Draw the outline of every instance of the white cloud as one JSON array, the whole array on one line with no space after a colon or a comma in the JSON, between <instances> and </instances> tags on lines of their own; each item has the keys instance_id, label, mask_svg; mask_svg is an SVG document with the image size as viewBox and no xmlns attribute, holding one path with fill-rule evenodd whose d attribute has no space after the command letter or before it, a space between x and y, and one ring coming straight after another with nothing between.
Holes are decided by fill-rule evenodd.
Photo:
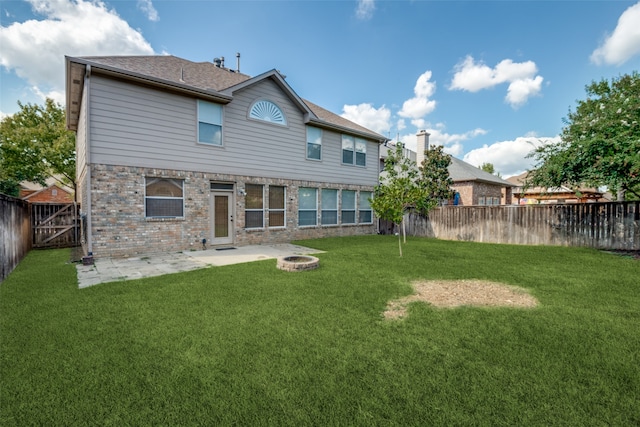
<instances>
[{"instance_id":1,"label":"white cloud","mask_svg":"<svg viewBox=\"0 0 640 427\"><path fill-rule=\"evenodd\" d=\"M540 145L548 143L556 143L560 141L560 137L546 137L524 136L511 141L501 141L472 150L465 155L463 160L475 166L479 167L484 163L491 163L494 167L504 178L520 174L530 169L534 166L534 159L525 157Z\"/></svg>"},{"instance_id":2,"label":"white cloud","mask_svg":"<svg viewBox=\"0 0 640 427\"><path fill-rule=\"evenodd\" d=\"M450 134L446 132L444 124L439 123L432 127L422 127L430 134L429 139L429 145L439 145L443 146L445 152L458 158L463 152L463 142L471 139L477 136L487 134L486 130L478 128L461 134ZM399 136L398 140L404 143L406 147L414 151L417 149L416 133L411 134L404 134Z\"/></svg>"},{"instance_id":3,"label":"white cloud","mask_svg":"<svg viewBox=\"0 0 640 427\"><path fill-rule=\"evenodd\" d=\"M358 19L365 20L372 18L375 7L375 0L357 0L356 16Z\"/></svg>"},{"instance_id":4,"label":"white cloud","mask_svg":"<svg viewBox=\"0 0 640 427\"><path fill-rule=\"evenodd\" d=\"M404 119L399 119L397 122L396 127L398 131L402 131L403 130L406 128L406 124Z\"/></svg>"},{"instance_id":5,"label":"white cloud","mask_svg":"<svg viewBox=\"0 0 640 427\"><path fill-rule=\"evenodd\" d=\"M618 20L618 23L612 34L608 35L600 46L592 54L590 58L592 62L598 65L607 64L620 65L624 63L632 57L640 53L640 2L625 10Z\"/></svg>"},{"instance_id":6,"label":"white cloud","mask_svg":"<svg viewBox=\"0 0 640 427\"><path fill-rule=\"evenodd\" d=\"M399 116L414 119L419 119L435 110L436 105L436 101L428 99L435 93L436 83L430 81L432 74L431 70L426 72L419 76L419 77L414 88L414 97L409 99L404 102L402 108L398 113Z\"/></svg>"},{"instance_id":7,"label":"white cloud","mask_svg":"<svg viewBox=\"0 0 640 427\"><path fill-rule=\"evenodd\" d=\"M540 93L543 80L542 76L537 76L533 79L529 78L521 79L514 81L509 85L506 98L507 102L515 108L524 105L527 101L529 97Z\"/></svg>"},{"instance_id":8,"label":"white cloud","mask_svg":"<svg viewBox=\"0 0 640 427\"><path fill-rule=\"evenodd\" d=\"M0 112L0 121L4 119L4 118L9 116L10 114L5 113L1 111Z\"/></svg>"},{"instance_id":9,"label":"white cloud","mask_svg":"<svg viewBox=\"0 0 640 427\"><path fill-rule=\"evenodd\" d=\"M358 124L381 134L386 135L390 128L391 111L383 105L383 106L378 109L374 108L370 103L362 103L357 105L343 105L343 113L341 116Z\"/></svg>"},{"instance_id":10,"label":"white cloud","mask_svg":"<svg viewBox=\"0 0 640 427\"><path fill-rule=\"evenodd\" d=\"M505 101L514 108L518 107L526 103L529 98L539 94L544 80L542 76L536 75L538 71L535 63L531 61L516 63L509 59L505 59L492 68L481 62L475 62L474 57L468 56L454 67L455 71L449 90L463 90L471 92L476 92L505 83L509 83Z\"/></svg>"},{"instance_id":11,"label":"white cloud","mask_svg":"<svg viewBox=\"0 0 640 427\"><path fill-rule=\"evenodd\" d=\"M41 93L53 95L64 92L64 56L121 55L153 54L153 49L140 33L132 28L114 11L109 9L100 1L67 0L47 1L30 0L34 12L44 16L43 20L29 20L21 23L17 22L5 27L0 27L0 43L2 47L0 54L0 63L6 70L15 72L17 76L25 80L32 86L36 86Z\"/></svg>"},{"instance_id":12,"label":"white cloud","mask_svg":"<svg viewBox=\"0 0 640 427\"><path fill-rule=\"evenodd\" d=\"M153 5L151 0L138 0L137 4L138 8L146 14L149 20L155 22L159 21L159 15L157 11Z\"/></svg>"},{"instance_id":13,"label":"white cloud","mask_svg":"<svg viewBox=\"0 0 640 427\"><path fill-rule=\"evenodd\" d=\"M45 93L36 86L32 86L31 89L33 93L37 96L43 101L47 98L50 98L61 105L65 105L66 99L65 92L62 90L51 90Z\"/></svg>"}]
</instances>

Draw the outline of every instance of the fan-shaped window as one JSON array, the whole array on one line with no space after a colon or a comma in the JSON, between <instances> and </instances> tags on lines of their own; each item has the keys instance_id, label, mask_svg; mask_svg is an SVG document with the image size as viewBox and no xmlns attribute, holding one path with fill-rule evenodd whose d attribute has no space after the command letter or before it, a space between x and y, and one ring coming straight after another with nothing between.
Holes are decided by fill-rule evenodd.
<instances>
[{"instance_id":1,"label":"fan-shaped window","mask_svg":"<svg viewBox=\"0 0 640 427\"><path fill-rule=\"evenodd\" d=\"M284 114L278 106L272 102L265 100L260 100L255 102L251 108L249 116L250 118L269 122L284 125L286 125L286 120Z\"/></svg>"}]
</instances>

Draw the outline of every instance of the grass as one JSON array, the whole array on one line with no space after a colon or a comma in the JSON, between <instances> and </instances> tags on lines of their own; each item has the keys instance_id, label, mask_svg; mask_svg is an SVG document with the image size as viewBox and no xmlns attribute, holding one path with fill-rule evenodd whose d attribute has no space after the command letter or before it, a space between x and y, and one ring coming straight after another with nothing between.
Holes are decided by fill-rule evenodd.
<instances>
[{"instance_id":1,"label":"grass","mask_svg":"<svg viewBox=\"0 0 640 427\"><path fill-rule=\"evenodd\" d=\"M367 236L295 242L322 250L319 269L298 274L275 269L275 259L77 289L75 266L68 264L68 250L32 251L0 286L0 425L137 425L269 425L286 426L325 425L506 425L640 425L640 261L588 249L556 247L494 245L410 238L400 259L394 236ZM541 302L535 309L475 308L437 309L425 303L413 303L405 320L389 322L381 317L388 300L411 294L410 281L418 279L483 279L524 287Z\"/></svg>"}]
</instances>

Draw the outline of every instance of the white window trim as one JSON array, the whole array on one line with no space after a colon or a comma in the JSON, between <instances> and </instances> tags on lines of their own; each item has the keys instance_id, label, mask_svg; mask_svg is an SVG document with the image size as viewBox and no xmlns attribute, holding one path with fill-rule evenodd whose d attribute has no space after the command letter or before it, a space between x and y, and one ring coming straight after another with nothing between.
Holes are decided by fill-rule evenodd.
<instances>
[{"instance_id":1,"label":"white window trim","mask_svg":"<svg viewBox=\"0 0 640 427\"><path fill-rule=\"evenodd\" d=\"M307 160L316 161L322 161L322 143L323 133L322 129L314 127L308 126L306 128L306 139L305 152L305 156ZM315 129L319 131L320 133L320 142L319 144L313 143L309 141L309 129ZM310 157L309 156L309 145L318 145L320 148L320 156L318 159Z\"/></svg>"},{"instance_id":2,"label":"white window trim","mask_svg":"<svg viewBox=\"0 0 640 427\"><path fill-rule=\"evenodd\" d=\"M341 134L341 161L343 165L353 166L362 168L366 168L367 164L367 149L368 141L365 139L352 136L353 135ZM352 154L352 162L350 163L344 162L344 151L350 151ZM362 165L357 164L358 153L364 154L364 164ZM352 145L349 149L344 149L344 143L345 137L349 138ZM358 144L363 144L364 148L364 151L360 152L357 150Z\"/></svg>"},{"instance_id":3,"label":"white window trim","mask_svg":"<svg viewBox=\"0 0 640 427\"><path fill-rule=\"evenodd\" d=\"M247 119L252 120L258 121L260 122L278 126L287 127L288 123L287 118L282 108L276 103L269 99L261 98L254 101L250 106L247 115ZM259 116L254 114L256 106L267 108L272 112L275 110L280 117L281 115L281 121L273 121Z\"/></svg>"},{"instance_id":4,"label":"white window trim","mask_svg":"<svg viewBox=\"0 0 640 427\"><path fill-rule=\"evenodd\" d=\"M318 226L318 201L319 193L318 188L312 187L300 187L298 191L303 188L315 190L315 209L300 209L300 204L298 200L298 227L303 228L310 228ZM314 224L302 225L300 223L300 212L310 212L312 211L315 212L315 220Z\"/></svg>"},{"instance_id":5,"label":"white window trim","mask_svg":"<svg viewBox=\"0 0 640 427\"><path fill-rule=\"evenodd\" d=\"M186 206L185 205L185 180L181 178L160 177L148 176L144 176L145 183L144 188L144 217L151 220L156 219L161 219L165 220L170 219L184 219ZM182 216L149 216L147 212L147 199L165 200L168 199L178 199L178 197L147 196L147 179L170 179L178 181L182 184Z\"/></svg>"},{"instance_id":6,"label":"white window trim","mask_svg":"<svg viewBox=\"0 0 640 427\"><path fill-rule=\"evenodd\" d=\"M222 105L207 101L199 99L198 98L196 108L196 142L199 144L211 147L224 147L223 121L224 123L224 108ZM211 143L200 141L200 123L204 123L220 127L220 144ZM201 119L200 114L200 106L205 103L219 106L220 110L220 123L215 123L204 120L206 119Z\"/></svg>"},{"instance_id":7,"label":"white window trim","mask_svg":"<svg viewBox=\"0 0 640 427\"><path fill-rule=\"evenodd\" d=\"M354 190L342 190L340 196L340 225L356 225L358 217L357 216L357 191ZM352 209L344 209L342 194L344 191L348 191L353 193L353 202ZM344 211L353 212L354 222L344 222L343 216Z\"/></svg>"},{"instance_id":8,"label":"white window trim","mask_svg":"<svg viewBox=\"0 0 640 427\"><path fill-rule=\"evenodd\" d=\"M322 202L323 198L322 193L325 191L330 191L334 192L335 196L335 209L324 209L324 204L321 205L320 216L320 225L325 227L338 226L340 222L339 219L339 202L338 204L339 196L339 191L336 189L322 188L320 197ZM323 212L335 212L336 223L329 223L325 224L323 221Z\"/></svg>"},{"instance_id":9,"label":"white window trim","mask_svg":"<svg viewBox=\"0 0 640 427\"><path fill-rule=\"evenodd\" d=\"M358 196L358 212L357 216L358 224L373 224L373 211L369 203L369 209L361 209L361 201L363 197L363 193L368 193L368 197L366 198L372 198L373 196L373 192L369 191L359 191ZM370 213L371 221L365 222L361 222L360 217L361 212L368 212Z\"/></svg>"},{"instance_id":10,"label":"white window trim","mask_svg":"<svg viewBox=\"0 0 640 427\"><path fill-rule=\"evenodd\" d=\"M262 191L262 208L259 209L255 208L250 209L245 206L245 230L259 230L265 228L265 189L263 184L259 184L247 183L245 186L245 191L247 185L253 186L257 186L261 187ZM261 226L247 226L246 221L248 211L249 212L262 212L262 222Z\"/></svg>"},{"instance_id":11,"label":"white window trim","mask_svg":"<svg viewBox=\"0 0 640 427\"><path fill-rule=\"evenodd\" d=\"M285 229L287 222L287 208L286 210L287 202L287 187L283 185L269 185L269 194L272 187L279 187L283 189L283 208L272 209L269 202L268 212L269 218L266 220L268 228L273 229ZM273 226L269 225L271 212L283 212L283 226Z\"/></svg>"}]
</instances>

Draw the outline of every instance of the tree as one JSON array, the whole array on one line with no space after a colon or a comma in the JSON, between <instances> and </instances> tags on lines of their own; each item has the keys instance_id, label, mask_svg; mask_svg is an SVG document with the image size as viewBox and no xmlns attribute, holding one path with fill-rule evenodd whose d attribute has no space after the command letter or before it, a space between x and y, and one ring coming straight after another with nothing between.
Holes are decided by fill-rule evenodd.
<instances>
[{"instance_id":1,"label":"tree","mask_svg":"<svg viewBox=\"0 0 640 427\"><path fill-rule=\"evenodd\" d=\"M593 82L586 87L587 99L578 102L575 112L569 111L568 117L563 120L565 124L561 134L561 141L556 144L543 144L529 155L536 160L536 165L528 178L528 184L533 186L552 187L567 185L576 189L585 185L597 187L604 186L622 193L633 194L636 198L640 198L640 75L636 72L607 81Z\"/></svg>"},{"instance_id":2,"label":"tree","mask_svg":"<svg viewBox=\"0 0 640 427\"><path fill-rule=\"evenodd\" d=\"M453 195L450 186L452 182L449 176L447 167L450 163L450 156L444 154L441 146L425 152L425 159L419 168L414 161L403 155L403 144L398 142L393 151L389 151L379 185L375 187L374 197L371 201L371 206L379 218L390 221L395 225L402 226L404 238L406 244L406 235L404 235L404 215L409 209L414 208L425 215L444 198L448 199ZM399 252L402 257L402 242L399 234Z\"/></svg>"},{"instance_id":3,"label":"tree","mask_svg":"<svg viewBox=\"0 0 640 427\"><path fill-rule=\"evenodd\" d=\"M421 197L416 204L417 210L425 216L431 210L443 201L453 198L455 192L452 189L453 181L449 174L448 168L451 163L451 156L444 153L442 146L435 146L425 151L425 156L423 161L419 168L421 176L419 183L422 189Z\"/></svg>"},{"instance_id":4,"label":"tree","mask_svg":"<svg viewBox=\"0 0 640 427\"><path fill-rule=\"evenodd\" d=\"M484 162L480 167L480 169L491 174L495 174L496 176L501 177L501 174L498 172L496 172L494 165L491 163Z\"/></svg>"},{"instance_id":5,"label":"tree","mask_svg":"<svg viewBox=\"0 0 640 427\"><path fill-rule=\"evenodd\" d=\"M47 98L43 106L18 102L20 109L17 113L6 117L0 122L0 190L5 190L17 196L19 183L24 180L38 183L44 186L47 178L54 177L63 184L72 186L75 191L75 134L66 129L66 123L65 112L62 106Z\"/></svg>"}]
</instances>

